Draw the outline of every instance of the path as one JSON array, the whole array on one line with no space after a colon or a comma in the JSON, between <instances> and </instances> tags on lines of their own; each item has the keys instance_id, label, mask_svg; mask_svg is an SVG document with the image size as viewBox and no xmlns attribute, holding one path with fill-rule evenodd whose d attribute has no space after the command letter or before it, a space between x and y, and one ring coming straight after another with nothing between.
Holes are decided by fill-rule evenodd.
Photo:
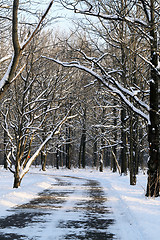
<instances>
[{"instance_id":1,"label":"path","mask_svg":"<svg viewBox=\"0 0 160 240\"><path fill-rule=\"evenodd\" d=\"M111 210L107 205L107 199L100 183L96 180L88 180L83 178L79 178L67 176L53 176L55 182L50 189L45 190L39 194L37 198L28 203L9 210L8 216L4 218L0 218L0 240L69 240L67 239L76 240L96 240L117 239L108 229L110 225L114 223Z\"/></svg>"}]
</instances>

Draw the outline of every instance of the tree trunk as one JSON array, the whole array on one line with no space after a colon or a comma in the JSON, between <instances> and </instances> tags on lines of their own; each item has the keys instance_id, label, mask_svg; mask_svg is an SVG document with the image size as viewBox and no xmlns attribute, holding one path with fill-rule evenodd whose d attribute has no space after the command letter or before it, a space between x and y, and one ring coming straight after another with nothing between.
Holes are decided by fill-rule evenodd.
<instances>
[{"instance_id":1,"label":"tree trunk","mask_svg":"<svg viewBox=\"0 0 160 240\"><path fill-rule=\"evenodd\" d=\"M134 118L133 133L133 145L134 157L134 161L135 175L137 175L138 174L139 160L140 147L139 146L139 128L138 130L139 121L138 116L135 116L134 114Z\"/></svg>"},{"instance_id":2,"label":"tree trunk","mask_svg":"<svg viewBox=\"0 0 160 240\"><path fill-rule=\"evenodd\" d=\"M71 142L70 144L71 138L70 139L71 133L71 128L70 127L67 129L66 130L67 141L66 146L66 167L69 169L71 169Z\"/></svg>"},{"instance_id":3,"label":"tree trunk","mask_svg":"<svg viewBox=\"0 0 160 240\"><path fill-rule=\"evenodd\" d=\"M46 166L47 156L42 150L41 153L41 161L42 171L46 171Z\"/></svg>"},{"instance_id":4,"label":"tree trunk","mask_svg":"<svg viewBox=\"0 0 160 240\"><path fill-rule=\"evenodd\" d=\"M159 118L158 123L159 121L159 128L158 126L159 132L158 130L159 135L158 146L159 144L158 150L159 148L158 157L158 161L159 165L158 169L159 175L159 184L160 182L160 79L158 79L158 111L159 115L158 113ZM158 37L159 35L158 42L158 49L160 49L160 24L158 27ZM159 54L159 59L158 59L160 63L160 56ZM160 65L158 70L159 70L160 73ZM159 187L159 191L160 193L160 189Z\"/></svg>"},{"instance_id":5,"label":"tree trunk","mask_svg":"<svg viewBox=\"0 0 160 240\"><path fill-rule=\"evenodd\" d=\"M59 156L60 166L63 167L63 156L62 151L63 153L62 146L60 146Z\"/></svg>"},{"instance_id":6,"label":"tree trunk","mask_svg":"<svg viewBox=\"0 0 160 240\"><path fill-rule=\"evenodd\" d=\"M82 158L82 135L81 138L79 150L79 156L78 163L78 167L81 168Z\"/></svg>"},{"instance_id":7,"label":"tree trunk","mask_svg":"<svg viewBox=\"0 0 160 240\"><path fill-rule=\"evenodd\" d=\"M98 151L97 145L97 141L96 138L93 144L93 166L96 167L97 165L97 149Z\"/></svg>"},{"instance_id":8,"label":"tree trunk","mask_svg":"<svg viewBox=\"0 0 160 240\"><path fill-rule=\"evenodd\" d=\"M127 150L126 141L127 136L126 135L126 126L125 121L126 115L126 111L127 110L123 109L121 111L121 151L120 155L121 165L121 174L123 174L123 172L126 176L127 172L127 158L126 154Z\"/></svg>"},{"instance_id":9,"label":"tree trunk","mask_svg":"<svg viewBox=\"0 0 160 240\"><path fill-rule=\"evenodd\" d=\"M82 167L85 168L86 164L85 153L86 155L86 129L83 129L82 138Z\"/></svg>"},{"instance_id":10,"label":"tree trunk","mask_svg":"<svg viewBox=\"0 0 160 240\"><path fill-rule=\"evenodd\" d=\"M112 171L115 172L117 171L117 167L115 157L116 159L117 153L117 146L115 146L117 145L113 146L112 162ZM116 128L117 124L117 112L116 114L117 110L116 112L116 107L114 107L113 111L114 117L114 125ZM117 140L117 130L115 130L114 133L114 141L116 145ZM115 106L116 104L116 101L114 101ZM114 153L114 157L113 155Z\"/></svg>"},{"instance_id":11,"label":"tree trunk","mask_svg":"<svg viewBox=\"0 0 160 240\"><path fill-rule=\"evenodd\" d=\"M19 175L20 165L19 167L19 162L17 159L16 163L14 177L14 183L13 188L18 188L20 185L21 181Z\"/></svg>"},{"instance_id":12,"label":"tree trunk","mask_svg":"<svg viewBox=\"0 0 160 240\"><path fill-rule=\"evenodd\" d=\"M83 133L82 133L80 146L79 155L79 168L81 168L81 164L84 169L86 165L85 153L86 155L86 131L87 130L83 129Z\"/></svg>"},{"instance_id":13,"label":"tree trunk","mask_svg":"<svg viewBox=\"0 0 160 240\"><path fill-rule=\"evenodd\" d=\"M104 163L105 155L104 157L105 153L104 148L106 143L104 139L105 139L105 138L104 134L105 136L105 131L104 127L101 127L101 143L100 158L99 162L100 166L100 169L99 167L100 172L103 172ZM103 122L105 118L106 109L104 108L103 107L102 115L102 119L103 119L102 124L103 126ZM107 159L108 161L108 158Z\"/></svg>"},{"instance_id":14,"label":"tree trunk","mask_svg":"<svg viewBox=\"0 0 160 240\"><path fill-rule=\"evenodd\" d=\"M5 130L4 131L4 145L3 149L4 153L4 168L7 169L8 169L8 165L7 161L6 150L7 138L7 134Z\"/></svg>"},{"instance_id":15,"label":"tree trunk","mask_svg":"<svg viewBox=\"0 0 160 240\"><path fill-rule=\"evenodd\" d=\"M81 164L84 169L86 165L86 157L85 159L86 151L86 107L85 105L84 112L82 121L83 123L82 128L82 132L80 144L79 157L79 169L81 166Z\"/></svg>"},{"instance_id":16,"label":"tree trunk","mask_svg":"<svg viewBox=\"0 0 160 240\"><path fill-rule=\"evenodd\" d=\"M59 169L59 154L58 147L57 145L56 156L56 168Z\"/></svg>"},{"instance_id":17,"label":"tree trunk","mask_svg":"<svg viewBox=\"0 0 160 240\"><path fill-rule=\"evenodd\" d=\"M136 179L135 164L135 159L136 155L135 157L134 141L134 137L133 130L134 132L133 121L133 115L134 114L130 113L130 159L129 163L130 177L130 185L136 185Z\"/></svg>"},{"instance_id":18,"label":"tree trunk","mask_svg":"<svg viewBox=\"0 0 160 240\"><path fill-rule=\"evenodd\" d=\"M151 23L150 21L151 27L150 35L151 37L151 62L155 68L154 68L152 66L151 70L150 91L150 123L148 127L148 131L149 151L148 172L148 176L147 189L146 196L155 197L159 196L159 174L160 174L159 170L160 166L159 158L159 124L158 103L158 82L160 82L160 76L157 71L156 68L158 64L157 38L154 13L155 8L154 5L155 0L151 0Z\"/></svg>"},{"instance_id":19,"label":"tree trunk","mask_svg":"<svg viewBox=\"0 0 160 240\"><path fill-rule=\"evenodd\" d=\"M116 146L113 147L113 153L114 153L114 156L112 155L112 171L115 172L117 171L117 165L116 164L115 158L117 154L117 149L116 149ZM115 156L115 157L114 157Z\"/></svg>"},{"instance_id":20,"label":"tree trunk","mask_svg":"<svg viewBox=\"0 0 160 240\"><path fill-rule=\"evenodd\" d=\"M18 188L20 186L20 182L19 177L17 174L14 178L14 183L13 188Z\"/></svg>"},{"instance_id":21,"label":"tree trunk","mask_svg":"<svg viewBox=\"0 0 160 240\"><path fill-rule=\"evenodd\" d=\"M102 172L103 172L103 153L104 155L103 150L101 150L100 157L99 161L100 163L99 171Z\"/></svg>"},{"instance_id":22,"label":"tree trunk","mask_svg":"<svg viewBox=\"0 0 160 240\"><path fill-rule=\"evenodd\" d=\"M127 151L126 140L127 136L126 131L126 110L124 107L124 105L122 101L121 119L121 157L121 173L127 174L127 157L126 155ZM123 21L120 28L120 38L122 42L121 45L121 60L122 70L121 81L124 85L125 87L126 83L126 61L127 57L125 51L125 46L123 43L124 40L126 35L125 23ZM126 2L125 0L121 0L121 8L123 12L124 10L125 8L126 10Z\"/></svg>"}]
</instances>

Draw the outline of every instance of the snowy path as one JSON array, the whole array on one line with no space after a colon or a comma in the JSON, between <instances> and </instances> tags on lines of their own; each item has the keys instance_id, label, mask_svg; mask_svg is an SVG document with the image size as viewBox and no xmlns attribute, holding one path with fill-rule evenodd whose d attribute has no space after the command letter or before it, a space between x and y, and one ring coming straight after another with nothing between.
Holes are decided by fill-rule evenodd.
<instances>
[{"instance_id":1,"label":"snowy path","mask_svg":"<svg viewBox=\"0 0 160 240\"><path fill-rule=\"evenodd\" d=\"M97 237L98 240L105 239L107 234L114 234L113 238L120 240L156 240L160 238L160 198L152 199L145 197L145 191L147 175L140 173L137 177L137 186L129 186L129 176L121 176L117 173L113 173L108 169L104 169L103 173L99 172L95 169L91 168L85 169L74 169L70 170L64 169L57 170L53 168L49 168L46 172L39 171L39 168L32 167L23 180L21 188L15 189L12 188L13 177L11 173L5 170L1 167L0 182L1 182L0 191L0 240L8 239L9 240L38 240L36 239L45 240L51 239L52 240L79 239L92 240L96 239L96 235L92 235L98 228ZM113 218L115 223L109 225ZM20 205L22 207L16 208L16 205Z\"/></svg>"},{"instance_id":2,"label":"snowy path","mask_svg":"<svg viewBox=\"0 0 160 240\"><path fill-rule=\"evenodd\" d=\"M49 188L40 193L38 197L25 204L21 205L18 207L10 210L8 216L0 219L0 239L3 240L56 240L74 239L87 240L97 240L116 239L113 233L110 232L110 225L114 223L112 212L107 201L107 197L105 192L99 181L90 179L67 176L52 176L54 184Z\"/></svg>"}]
</instances>

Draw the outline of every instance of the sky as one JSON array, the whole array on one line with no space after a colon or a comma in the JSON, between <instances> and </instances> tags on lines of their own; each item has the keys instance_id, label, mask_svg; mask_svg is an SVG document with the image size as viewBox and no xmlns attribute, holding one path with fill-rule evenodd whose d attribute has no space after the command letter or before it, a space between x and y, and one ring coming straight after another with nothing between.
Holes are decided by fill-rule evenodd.
<instances>
[{"instance_id":1,"label":"sky","mask_svg":"<svg viewBox=\"0 0 160 240\"><path fill-rule=\"evenodd\" d=\"M52 6L47 16L48 18L52 18L54 19L50 28L57 29L61 29L65 31L69 31L69 30L73 25L71 19L71 18L75 18L79 16L72 11L66 9L58 2L60 1L54 1ZM49 6L50 0L46 1L42 0L39 5L39 0L35 1L31 1L28 5L27 3L27 8L30 12L30 10L35 13L36 17L35 17L28 12L24 13L25 12L21 13L26 16L25 17L26 21L33 22L37 22L37 18L38 14L39 16L43 13L44 13L48 6Z\"/></svg>"}]
</instances>

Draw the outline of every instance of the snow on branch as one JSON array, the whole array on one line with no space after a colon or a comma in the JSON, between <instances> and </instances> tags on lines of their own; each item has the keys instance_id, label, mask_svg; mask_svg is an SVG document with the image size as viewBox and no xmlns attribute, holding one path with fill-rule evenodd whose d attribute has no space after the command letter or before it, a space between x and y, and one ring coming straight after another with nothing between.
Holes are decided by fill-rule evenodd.
<instances>
[{"instance_id":1,"label":"snow on branch","mask_svg":"<svg viewBox=\"0 0 160 240\"><path fill-rule=\"evenodd\" d=\"M24 68L24 65L19 72L16 76L17 77L14 76L19 62L20 57L23 51L26 47L31 41L37 32L42 22L46 16L50 9L53 3L53 0L52 0L44 13L41 18L39 22L35 28L32 33L28 38L22 45L19 43L18 30L18 11L19 3L18 5L16 1L13 1L13 9L12 28L12 40L13 44L14 52L12 55L12 58L9 65L7 70L3 77L0 81L0 97L2 97L4 93L8 88L11 83L16 79ZM5 58L0 60L0 63L5 60Z\"/></svg>"},{"instance_id":2,"label":"snow on branch","mask_svg":"<svg viewBox=\"0 0 160 240\"><path fill-rule=\"evenodd\" d=\"M111 92L116 93L129 108L138 115L140 116L149 123L150 123L149 116L149 114L145 114L142 110L134 106L132 102L130 102L124 94L125 93L130 95L128 96L133 96L137 103L138 99L138 98L134 96L133 92L130 91L124 88L120 88L120 84L119 87L119 89L117 84L114 79L114 81L112 81L113 86L112 84L111 86L111 81L106 81L107 79L107 77L100 76L100 75L95 72L91 69L80 64L76 62L64 62L57 60L56 59L44 56L41 56L41 57L54 62L64 67L76 68L84 71L88 73L94 77L110 90ZM146 104L142 102L138 102L140 106L146 107L148 111L149 109ZM112 80L113 80L113 78L110 79ZM108 77L110 78L110 76Z\"/></svg>"},{"instance_id":3,"label":"snow on branch","mask_svg":"<svg viewBox=\"0 0 160 240\"><path fill-rule=\"evenodd\" d=\"M7 122L7 118L9 113L9 109L8 108L5 115L1 110L1 112L4 117L5 127L2 123L2 127L7 134L7 135L12 142L13 138L10 133L9 130L8 123Z\"/></svg>"},{"instance_id":4,"label":"snow on branch","mask_svg":"<svg viewBox=\"0 0 160 240\"><path fill-rule=\"evenodd\" d=\"M23 71L26 65L27 64L24 64L21 69L20 69L16 75L12 80L11 83L13 83Z\"/></svg>"},{"instance_id":5,"label":"snow on branch","mask_svg":"<svg viewBox=\"0 0 160 240\"><path fill-rule=\"evenodd\" d=\"M121 85L119 82L114 80L114 83L117 88L118 89L122 92L127 94L128 96L132 97L135 101L149 112L149 105L148 105L144 102L139 99L136 95L134 91L131 91L127 89L122 86Z\"/></svg>"},{"instance_id":6,"label":"snow on branch","mask_svg":"<svg viewBox=\"0 0 160 240\"><path fill-rule=\"evenodd\" d=\"M115 73L115 71L110 71L108 74L105 70L99 63L105 56L107 54L104 54L98 58L90 57L89 57L81 50L78 51L83 55L85 59L89 61L94 63L94 64L98 66L98 67L101 71L106 77L110 81L122 92L126 94L130 97L132 98L140 105L148 111L149 111L149 107L146 103L142 101L136 96L134 91L130 91L122 86L122 85L111 76L112 73Z\"/></svg>"},{"instance_id":7,"label":"snow on branch","mask_svg":"<svg viewBox=\"0 0 160 240\"><path fill-rule=\"evenodd\" d=\"M12 55L8 55L0 59L0 64L8 60L12 57Z\"/></svg>"},{"instance_id":8,"label":"snow on branch","mask_svg":"<svg viewBox=\"0 0 160 240\"><path fill-rule=\"evenodd\" d=\"M51 139L54 135L58 135L60 132L62 126L68 119L73 118L77 115L71 116L69 116L69 115L71 111L74 106L74 104L70 109L66 115L56 126L47 137L43 143L41 144L37 150L33 155L28 161L26 165L25 166L24 168L23 163L20 169L20 179L22 179L24 175L28 172L30 167L33 162L38 156L43 148Z\"/></svg>"},{"instance_id":9,"label":"snow on branch","mask_svg":"<svg viewBox=\"0 0 160 240\"><path fill-rule=\"evenodd\" d=\"M3 88L6 83L7 83L11 69L13 63L14 55L13 55L10 63L6 72L3 77L0 81L0 90L3 91Z\"/></svg>"}]
</instances>

